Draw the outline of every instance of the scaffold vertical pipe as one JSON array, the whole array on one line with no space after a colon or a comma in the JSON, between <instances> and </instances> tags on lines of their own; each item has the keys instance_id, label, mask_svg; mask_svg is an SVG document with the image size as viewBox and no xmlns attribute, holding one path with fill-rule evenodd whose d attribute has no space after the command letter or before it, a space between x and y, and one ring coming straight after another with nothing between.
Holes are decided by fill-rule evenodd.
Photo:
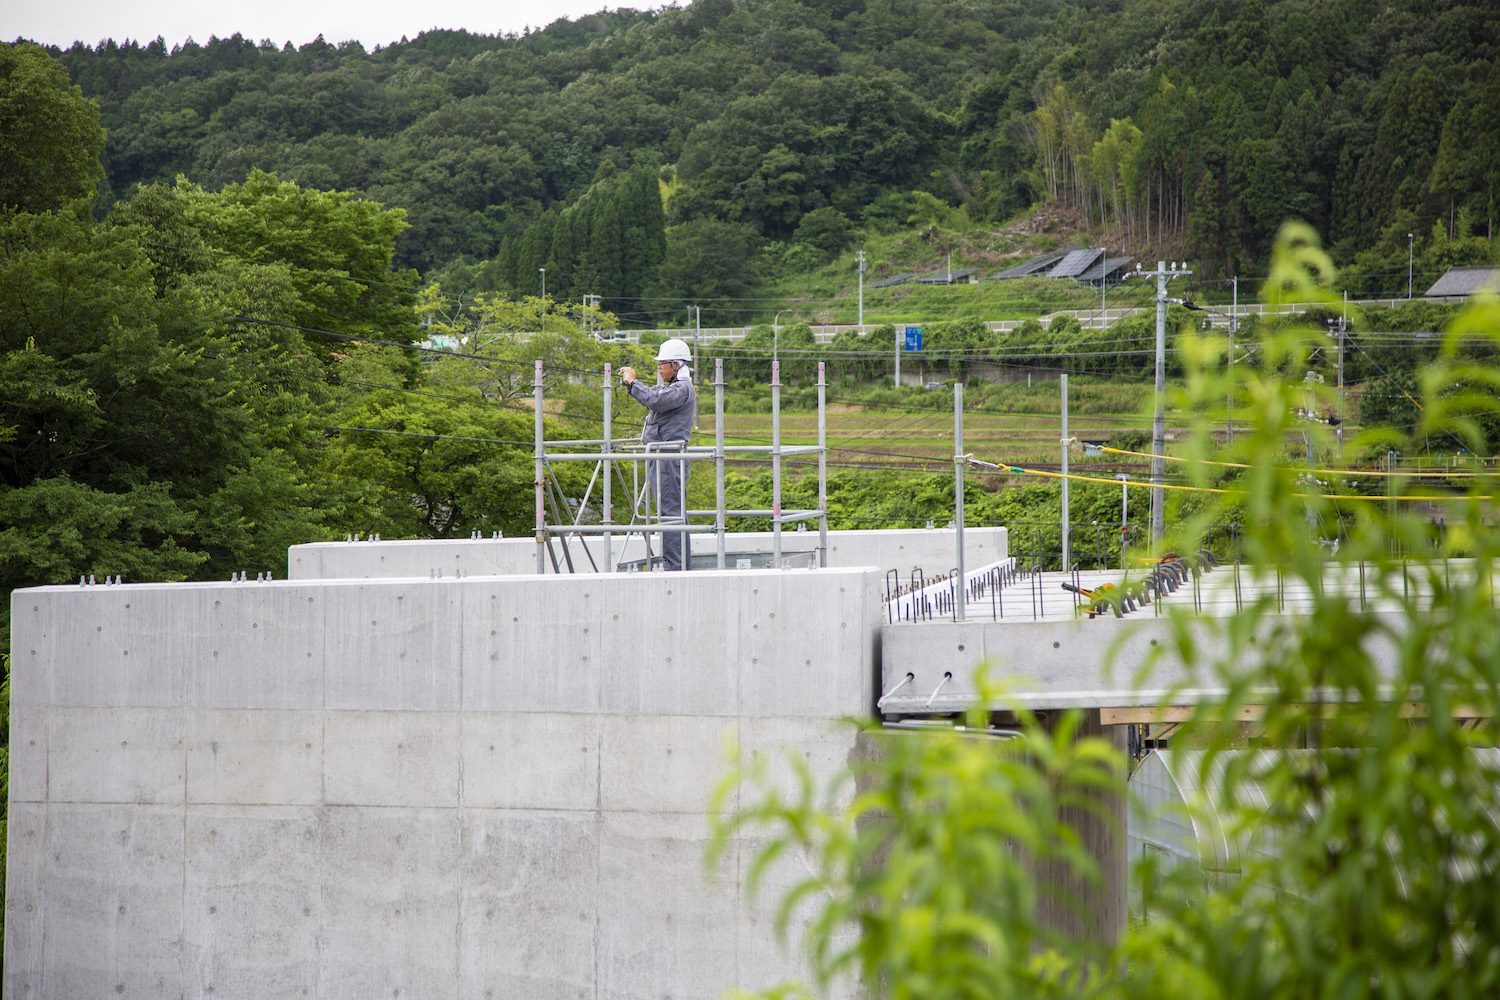
<instances>
[{"instance_id":1,"label":"scaffold vertical pipe","mask_svg":"<svg viewBox=\"0 0 1500 1000\"><path fill-rule=\"evenodd\" d=\"M826 569L828 563L826 469L826 389L825 362L819 361L818 366L817 392L818 396L818 498L819 520L819 566Z\"/></svg>"},{"instance_id":2,"label":"scaffold vertical pipe","mask_svg":"<svg viewBox=\"0 0 1500 1000\"><path fill-rule=\"evenodd\" d=\"M612 454L612 389L613 365L607 362L604 368L602 398L603 454ZM603 474L602 495L602 520L604 525L612 525L612 482L614 467L612 460L603 460L600 467ZM609 573L614 571L614 563L612 549L612 534L607 531L603 535L604 563Z\"/></svg>"},{"instance_id":3,"label":"scaffold vertical pipe","mask_svg":"<svg viewBox=\"0 0 1500 1000\"><path fill-rule=\"evenodd\" d=\"M722 571L726 566L726 545L725 534L726 528L725 465L724 409L723 359L715 359L714 375L715 397L715 457L716 479L716 504L717 568Z\"/></svg>"},{"instance_id":4,"label":"scaffold vertical pipe","mask_svg":"<svg viewBox=\"0 0 1500 1000\"><path fill-rule=\"evenodd\" d=\"M958 621L966 620L965 569L964 554L964 512L965 458L963 448L963 383L960 379L954 386L955 498L956 573L955 616Z\"/></svg>"},{"instance_id":5,"label":"scaffold vertical pipe","mask_svg":"<svg viewBox=\"0 0 1500 1000\"><path fill-rule=\"evenodd\" d=\"M1068 388L1068 373L1060 373L1061 463L1060 497L1061 505L1061 540L1062 570L1067 573L1072 567L1069 476Z\"/></svg>"},{"instance_id":6,"label":"scaffold vertical pipe","mask_svg":"<svg viewBox=\"0 0 1500 1000\"><path fill-rule=\"evenodd\" d=\"M773 360L771 370L773 490L772 510L773 550L773 566L780 569L782 561L782 542L781 463L780 402L779 361Z\"/></svg>"},{"instance_id":7,"label":"scaffold vertical pipe","mask_svg":"<svg viewBox=\"0 0 1500 1000\"><path fill-rule=\"evenodd\" d=\"M1151 470L1151 544L1156 552L1160 551L1164 535L1164 504L1165 404L1165 330L1167 310L1167 270L1165 261L1157 261L1156 328L1154 382L1155 386Z\"/></svg>"},{"instance_id":8,"label":"scaffold vertical pipe","mask_svg":"<svg viewBox=\"0 0 1500 1000\"><path fill-rule=\"evenodd\" d=\"M545 573L546 520L544 504L545 454L543 419L543 365L540 359L534 362L534 427L535 441L534 445L535 467L535 527L537 562L537 574Z\"/></svg>"}]
</instances>

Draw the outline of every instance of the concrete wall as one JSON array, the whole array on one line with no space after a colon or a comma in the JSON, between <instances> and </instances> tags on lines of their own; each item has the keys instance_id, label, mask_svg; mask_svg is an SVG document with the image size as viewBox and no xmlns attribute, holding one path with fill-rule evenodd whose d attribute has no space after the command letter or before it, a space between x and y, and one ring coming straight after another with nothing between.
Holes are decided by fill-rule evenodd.
<instances>
[{"instance_id":1,"label":"concrete wall","mask_svg":"<svg viewBox=\"0 0 1500 1000\"><path fill-rule=\"evenodd\" d=\"M292 546L289 551L288 576L292 579L353 579L391 577L429 578L438 571L445 577L460 575L512 575L536 573L536 543L533 537L496 539L329 542ZM943 528L829 532L829 567L873 566L885 570L897 569L905 578L917 566L930 575L944 573L957 564L955 534ZM1006 528L993 527L965 529L965 561L969 568L996 561L1008 555ZM568 538L576 571L589 574L608 565L601 539ZM743 532L726 534L726 552L772 551L772 532ZM628 537L622 534L611 540L615 561L644 558L645 552L639 534ZM816 549L819 533L786 531L782 535L782 552L798 552ZM709 534L693 536L694 553L717 552L717 538ZM566 573L560 538L551 542L559 564ZM593 564L583 555L585 544L594 554ZM551 558L546 560L546 573L553 573Z\"/></svg>"},{"instance_id":2,"label":"concrete wall","mask_svg":"<svg viewBox=\"0 0 1500 1000\"><path fill-rule=\"evenodd\" d=\"M1137 612L1137 617L1027 622L939 620L886 626L882 631L883 712L890 715L959 712L979 698L973 682L976 668L985 663L992 679L1004 683L1001 709L1023 705L1035 710L1181 705L1222 698L1239 672L1251 668L1230 658L1226 619L1207 616L1187 620L1194 660L1186 665L1177 654L1178 642L1171 621ZM1372 617L1389 628L1364 637L1364 649L1378 671L1395 675L1399 662L1392 638L1400 626L1399 616L1373 612ZM1257 641L1260 648L1271 648L1274 630L1282 626L1273 614L1263 621ZM898 688L908 672L913 678Z\"/></svg>"},{"instance_id":3,"label":"concrete wall","mask_svg":"<svg viewBox=\"0 0 1500 1000\"><path fill-rule=\"evenodd\" d=\"M795 744L819 773L832 773L855 749L854 731L830 720L868 714L875 698L881 578L873 569L546 577L53 587L15 591L4 995L8 998L150 997L493 998L709 998L736 984L759 989L803 971L774 941L770 899L752 908L741 881L753 844L736 843L714 873L703 873L708 794L724 772L726 744L758 752Z\"/></svg>"}]
</instances>

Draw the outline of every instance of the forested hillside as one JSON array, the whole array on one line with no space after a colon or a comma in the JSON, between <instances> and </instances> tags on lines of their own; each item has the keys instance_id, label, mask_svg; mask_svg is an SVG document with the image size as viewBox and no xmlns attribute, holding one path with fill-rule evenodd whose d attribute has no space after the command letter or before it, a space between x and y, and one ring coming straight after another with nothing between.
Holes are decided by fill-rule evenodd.
<instances>
[{"instance_id":1,"label":"forested hillside","mask_svg":"<svg viewBox=\"0 0 1500 1000\"><path fill-rule=\"evenodd\" d=\"M1043 201L1068 211L1108 245L1138 254L1192 257L1202 276L1264 273L1271 237L1288 216L1310 221L1359 275L1404 274L1409 234L1438 264L1484 260L1500 204L1500 8L1483 0L1159 0L1149 3L1090 0L702 0L656 13L609 11L514 38L437 31L374 50L317 42L296 49L234 37L168 49L162 43L78 45L60 54L73 79L102 108L107 193L101 208L142 184L186 178L208 191L243 182L257 167L306 187L344 191L407 212L394 263L443 278L445 287L538 294L545 267L549 296L600 294L618 311L643 320L692 297L747 294L764 277L765 243L809 246L813 259L845 248L857 233L926 224L953 207L968 226L994 226ZM666 194L664 217L648 207L648 176Z\"/></svg>"}]
</instances>

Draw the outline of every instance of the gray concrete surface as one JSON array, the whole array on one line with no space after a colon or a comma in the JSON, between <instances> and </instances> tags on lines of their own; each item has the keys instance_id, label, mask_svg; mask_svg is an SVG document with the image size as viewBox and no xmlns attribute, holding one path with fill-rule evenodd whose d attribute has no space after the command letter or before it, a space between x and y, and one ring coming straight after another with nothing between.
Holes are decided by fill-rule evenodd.
<instances>
[{"instance_id":1,"label":"gray concrete surface","mask_svg":"<svg viewBox=\"0 0 1500 1000\"><path fill-rule=\"evenodd\" d=\"M13 593L13 668L4 996L14 999L91 997L547 998L711 998L736 985L759 989L805 973L772 933L771 898L752 905L742 880L754 843L737 841L714 872L704 873L709 792L725 772L729 746L766 754L792 744L821 776L834 773L856 749L856 733L839 718L868 715L875 699L881 578L876 570L365 580L34 588Z\"/></svg>"},{"instance_id":2,"label":"gray concrete surface","mask_svg":"<svg viewBox=\"0 0 1500 1000\"><path fill-rule=\"evenodd\" d=\"M981 700L974 682L977 669L984 664L991 680L1001 685L1001 695L988 701L993 708L1063 709L1184 705L1224 698L1231 678L1219 671L1235 669L1227 658L1228 642L1213 616L1188 617L1185 624L1194 658L1188 665L1175 655L1177 641L1171 620L1150 617L1150 612L1120 619L1109 617L1063 621L932 621L889 625L882 630L882 712L889 716L959 712ZM1368 653L1379 670L1394 670L1396 659L1387 634L1367 638ZM1389 617L1392 628L1400 626L1398 618L1375 612L1375 618ZM1269 620L1263 633L1276 626Z\"/></svg>"},{"instance_id":3,"label":"gray concrete surface","mask_svg":"<svg viewBox=\"0 0 1500 1000\"><path fill-rule=\"evenodd\" d=\"M443 577L532 574L536 572L536 543L533 537L406 541L402 540L310 543L289 548L288 577L294 579L430 578L439 572ZM829 532L828 567L872 566L909 575L913 568L921 568L929 575L945 573L956 564L955 532L944 529L889 529L883 530ZM1001 527L965 529L965 563L971 567L1000 560L1008 554L1006 529ZM602 538L576 536L568 539L576 571L587 575L607 565ZM773 548L772 532L740 532L726 534L726 552L770 552ZM621 534L611 540L615 563L643 558L646 554L640 535ZM811 528L805 532L783 531L782 552L801 552L817 548L819 535ZM694 553L717 552L717 540L712 534L693 535ZM554 537L552 544L558 562L566 573L561 540ZM583 555L586 547L594 556L593 564ZM551 559L546 559L546 573L553 574Z\"/></svg>"}]
</instances>

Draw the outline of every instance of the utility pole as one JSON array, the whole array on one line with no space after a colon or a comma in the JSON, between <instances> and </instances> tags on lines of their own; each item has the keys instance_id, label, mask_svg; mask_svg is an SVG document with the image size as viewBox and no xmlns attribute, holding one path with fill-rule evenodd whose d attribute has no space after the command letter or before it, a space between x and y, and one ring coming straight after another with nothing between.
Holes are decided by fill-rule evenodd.
<instances>
[{"instance_id":1,"label":"utility pole","mask_svg":"<svg viewBox=\"0 0 1500 1000\"><path fill-rule=\"evenodd\" d=\"M1322 381L1321 377L1314 371L1306 371L1304 381L1306 389L1306 405L1304 423L1304 436L1308 465L1310 470L1316 469L1316 458L1315 447L1311 431L1306 427L1316 420L1316 398L1315 389L1316 383Z\"/></svg>"},{"instance_id":2,"label":"utility pole","mask_svg":"<svg viewBox=\"0 0 1500 1000\"><path fill-rule=\"evenodd\" d=\"M1345 383L1344 378L1344 351L1345 335L1347 328L1347 307L1348 293L1346 289L1343 293L1343 307L1339 323L1339 349L1338 372L1339 407L1339 424L1337 432L1340 458L1342 454L1342 444L1344 432L1345 411L1344 402Z\"/></svg>"},{"instance_id":3,"label":"utility pole","mask_svg":"<svg viewBox=\"0 0 1500 1000\"><path fill-rule=\"evenodd\" d=\"M865 253L862 249L857 252L858 294L858 324L859 332L863 334L863 279L868 267Z\"/></svg>"},{"instance_id":4,"label":"utility pole","mask_svg":"<svg viewBox=\"0 0 1500 1000\"><path fill-rule=\"evenodd\" d=\"M1099 262L1101 293L1101 319L1098 328L1102 330L1108 328L1106 299L1107 277L1107 248L1101 246Z\"/></svg>"},{"instance_id":5,"label":"utility pole","mask_svg":"<svg viewBox=\"0 0 1500 1000\"><path fill-rule=\"evenodd\" d=\"M1345 418L1344 395L1344 341L1347 319L1346 314L1336 319L1327 320L1331 335L1337 336L1338 351L1337 380L1339 403L1336 437L1339 455L1341 456L1344 431L1343 424ZM1347 310L1347 292L1345 292L1345 310Z\"/></svg>"},{"instance_id":6,"label":"utility pole","mask_svg":"<svg viewBox=\"0 0 1500 1000\"><path fill-rule=\"evenodd\" d=\"M546 287L545 278L546 268L539 268L541 276L541 294L542 302L541 325L541 331L545 334L545 325L547 308Z\"/></svg>"},{"instance_id":7,"label":"utility pole","mask_svg":"<svg viewBox=\"0 0 1500 1000\"><path fill-rule=\"evenodd\" d=\"M1235 385L1234 374L1235 352L1235 334L1237 333L1239 316L1237 308L1237 275L1233 279L1232 304L1229 328L1229 360L1228 413L1228 444L1232 447L1234 430L1234 395Z\"/></svg>"},{"instance_id":8,"label":"utility pole","mask_svg":"<svg viewBox=\"0 0 1500 1000\"><path fill-rule=\"evenodd\" d=\"M1311 496L1317 492L1316 461L1316 453L1313 433L1310 425L1316 420L1316 384L1323 381L1322 377L1312 370L1305 373L1305 384L1307 391L1307 403L1303 425L1308 467L1307 488L1310 497L1306 504L1306 515L1310 532L1316 533L1318 525L1316 512L1311 501Z\"/></svg>"},{"instance_id":9,"label":"utility pole","mask_svg":"<svg viewBox=\"0 0 1500 1000\"><path fill-rule=\"evenodd\" d=\"M596 321L598 308L601 298L598 294L586 293L582 296L585 313L588 321L588 326L591 337L597 339ZM590 306L595 308L591 311Z\"/></svg>"},{"instance_id":10,"label":"utility pole","mask_svg":"<svg viewBox=\"0 0 1500 1000\"><path fill-rule=\"evenodd\" d=\"M1169 264L1160 260L1153 271L1137 271L1139 275L1157 278L1157 303L1155 361L1155 393L1151 474L1151 541L1158 546L1164 538L1164 489L1165 385L1165 335L1167 304L1167 283L1169 279L1188 276L1192 273L1184 263Z\"/></svg>"}]
</instances>

